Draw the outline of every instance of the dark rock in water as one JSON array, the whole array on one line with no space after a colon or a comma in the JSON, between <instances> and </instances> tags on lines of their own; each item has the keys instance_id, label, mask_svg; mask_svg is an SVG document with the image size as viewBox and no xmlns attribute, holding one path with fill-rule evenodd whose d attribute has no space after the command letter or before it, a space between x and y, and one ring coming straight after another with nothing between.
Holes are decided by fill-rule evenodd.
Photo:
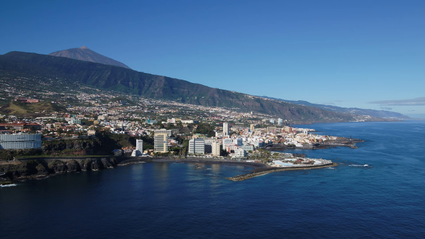
<instances>
[{"instance_id":1,"label":"dark rock in water","mask_svg":"<svg viewBox=\"0 0 425 239\"><path fill-rule=\"evenodd\" d=\"M101 162L103 166L103 168L107 168L109 169L114 168L117 164L114 158L109 159L105 158L103 158L102 157Z\"/></svg>"},{"instance_id":2,"label":"dark rock in water","mask_svg":"<svg viewBox=\"0 0 425 239\"><path fill-rule=\"evenodd\" d=\"M92 163L90 158L86 158L85 160L81 161L81 170L84 171L90 171L91 167L91 165Z\"/></svg>"},{"instance_id":3,"label":"dark rock in water","mask_svg":"<svg viewBox=\"0 0 425 239\"><path fill-rule=\"evenodd\" d=\"M37 176L47 176L49 173L48 169L41 163L39 161L39 163L36 167L37 172Z\"/></svg>"},{"instance_id":4,"label":"dark rock in water","mask_svg":"<svg viewBox=\"0 0 425 239\"><path fill-rule=\"evenodd\" d=\"M20 180L44 178L51 174L56 174L85 171L96 171L104 169L111 169L117 166L118 162L115 157L105 158L94 158L76 159L65 159L39 158L35 160L24 160L12 162L4 166L0 169L0 173L2 173L2 178L6 178L9 180Z\"/></svg>"},{"instance_id":5,"label":"dark rock in water","mask_svg":"<svg viewBox=\"0 0 425 239\"><path fill-rule=\"evenodd\" d=\"M97 171L101 169L101 164L99 164L99 159L94 159L93 161L92 159L91 166L91 170L93 171Z\"/></svg>"},{"instance_id":6,"label":"dark rock in water","mask_svg":"<svg viewBox=\"0 0 425 239\"><path fill-rule=\"evenodd\" d=\"M70 160L66 162L67 171L68 173L71 172L77 172L81 171L81 167L79 163L75 160Z\"/></svg>"},{"instance_id":7,"label":"dark rock in water","mask_svg":"<svg viewBox=\"0 0 425 239\"><path fill-rule=\"evenodd\" d=\"M68 168L65 162L64 162L60 160L54 160L54 161L49 163L48 165L49 169L50 169L56 174L64 173L68 172Z\"/></svg>"}]
</instances>

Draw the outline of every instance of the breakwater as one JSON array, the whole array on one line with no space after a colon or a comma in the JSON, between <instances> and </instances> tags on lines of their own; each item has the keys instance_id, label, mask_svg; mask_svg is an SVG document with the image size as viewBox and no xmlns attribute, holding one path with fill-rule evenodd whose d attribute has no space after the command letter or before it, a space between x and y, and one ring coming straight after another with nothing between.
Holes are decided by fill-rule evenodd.
<instances>
[{"instance_id":1,"label":"breakwater","mask_svg":"<svg viewBox=\"0 0 425 239\"><path fill-rule=\"evenodd\" d=\"M308 149L312 150L319 149L324 149L338 147L346 147L353 148L353 149L357 148L356 143L360 143L365 141L359 139L345 138L340 137L338 140L329 140L323 143L318 143L299 146L292 145L278 144L267 145L263 147L264 149L272 151L284 151L288 149Z\"/></svg>"},{"instance_id":2,"label":"breakwater","mask_svg":"<svg viewBox=\"0 0 425 239\"><path fill-rule=\"evenodd\" d=\"M312 166L305 166L281 167L277 167L261 169L254 170L254 172L235 176L226 178L227 179L233 181L241 181L255 177L261 176L264 175L275 172L285 171L294 170L305 170L322 168L339 166L336 164L338 163L332 163L328 164Z\"/></svg>"}]
</instances>

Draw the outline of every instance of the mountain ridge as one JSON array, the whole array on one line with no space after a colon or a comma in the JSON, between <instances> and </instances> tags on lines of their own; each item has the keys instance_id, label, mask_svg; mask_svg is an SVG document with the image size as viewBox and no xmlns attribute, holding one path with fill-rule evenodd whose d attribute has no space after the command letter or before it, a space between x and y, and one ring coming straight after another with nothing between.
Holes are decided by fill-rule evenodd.
<instances>
[{"instance_id":1,"label":"mountain ridge","mask_svg":"<svg viewBox=\"0 0 425 239\"><path fill-rule=\"evenodd\" d=\"M62 57L32 53L18 52L10 52L0 56L0 70L11 73L32 76L39 76L64 79L68 81L77 82L101 89L110 90L115 90L130 94L134 94L148 98L168 100L185 103L208 106L214 106L236 108L246 112L250 111L272 115L286 119L293 122L302 122L306 123L321 122L336 122L357 121L356 116L346 113L341 113L308 106L303 106L271 99L230 91L214 88L169 77L156 75L140 72L125 68L83 61Z\"/></svg>"}]
</instances>

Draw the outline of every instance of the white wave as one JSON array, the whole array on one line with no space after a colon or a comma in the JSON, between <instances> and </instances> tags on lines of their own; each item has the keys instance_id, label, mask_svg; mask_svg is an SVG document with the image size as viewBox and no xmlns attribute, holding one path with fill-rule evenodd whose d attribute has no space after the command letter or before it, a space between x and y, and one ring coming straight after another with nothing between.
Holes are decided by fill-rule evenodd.
<instances>
[{"instance_id":1,"label":"white wave","mask_svg":"<svg viewBox=\"0 0 425 239\"><path fill-rule=\"evenodd\" d=\"M363 165L357 164L351 164L347 166L356 167L367 167L370 165L366 164L361 164Z\"/></svg>"},{"instance_id":2,"label":"white wave","mask_svg":"<svg viewBox=\"0 0 425 239\"><path fill-rule=\"evenodd\" d=\"M0 187L10 187L17 186L17 184L8 184L4 185L0 185Z\"/></svg>"}]
</instances>

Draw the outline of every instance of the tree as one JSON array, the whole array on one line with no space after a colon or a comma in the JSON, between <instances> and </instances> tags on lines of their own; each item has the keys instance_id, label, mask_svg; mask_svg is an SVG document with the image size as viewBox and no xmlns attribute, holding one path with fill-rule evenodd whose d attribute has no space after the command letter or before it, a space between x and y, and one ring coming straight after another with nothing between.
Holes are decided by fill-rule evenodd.
<instances>
[{"instance_id":1,"label":"tree","mask_svg":"<svg viewBox=\"0 0 425 239\"><path fill-rule=\"evenodd\" d=\"M205 123L199 123L197 128L196 129L194 133L198 133L206 135L209 137L211 137L215 136L215 131L214 133L215 126Z\"/></svg>"},{"instance_id":2,"label":"tree","mask_svg":"<svg viewBox=\"0 0 425 239\"><path fill-rule=\"evenodd\" d=\"M184 140L182 144L182 149L181 147L180 155L182 155L186 156L188 151L189 140Z\"/></svg>"}]
</instances>

